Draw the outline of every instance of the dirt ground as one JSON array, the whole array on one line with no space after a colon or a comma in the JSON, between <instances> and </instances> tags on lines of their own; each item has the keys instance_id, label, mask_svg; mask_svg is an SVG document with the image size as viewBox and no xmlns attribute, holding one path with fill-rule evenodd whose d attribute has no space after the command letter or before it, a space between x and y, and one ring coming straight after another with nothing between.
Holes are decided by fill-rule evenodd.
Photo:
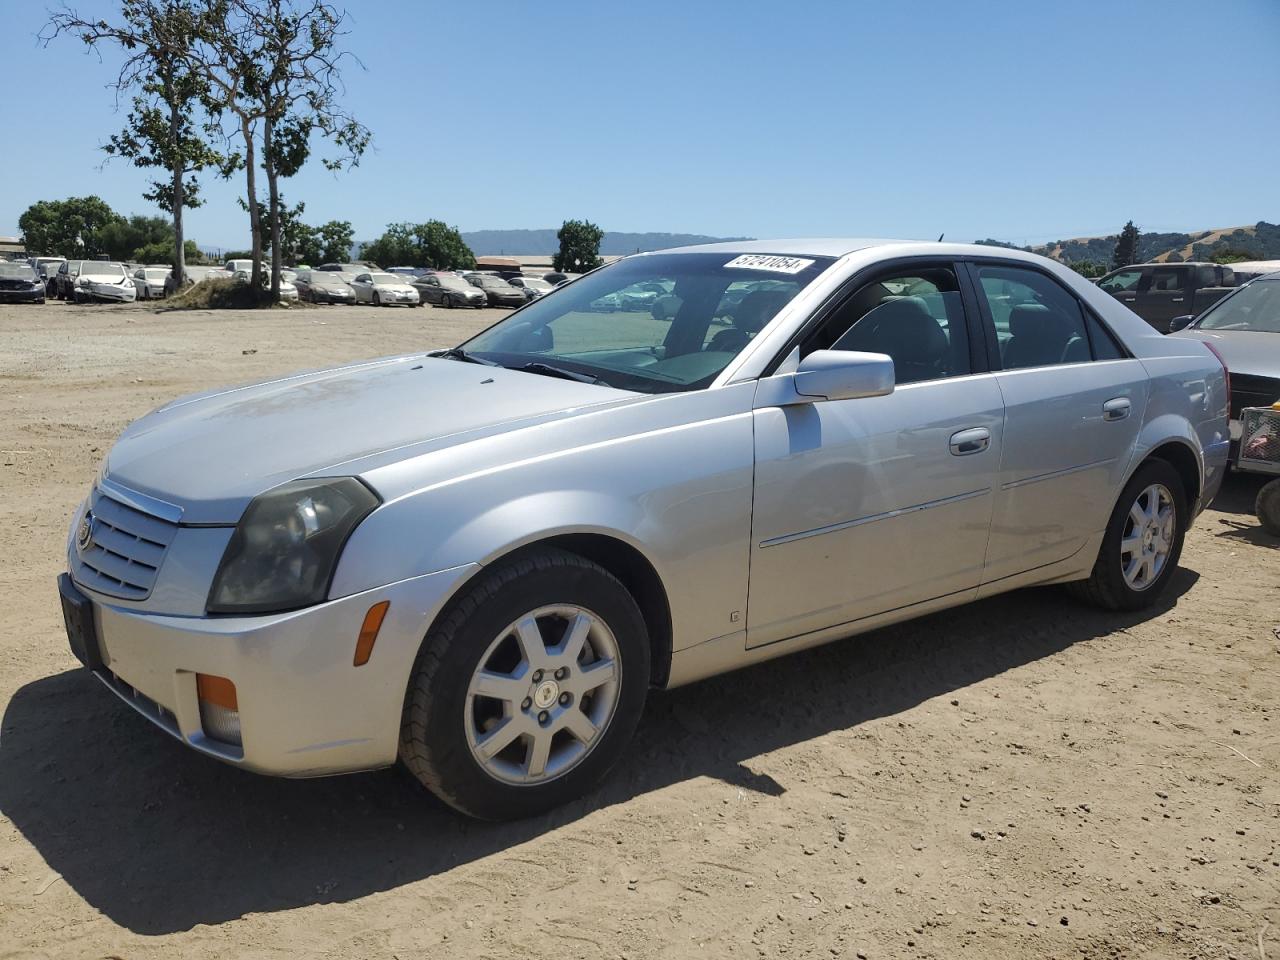
<instances>
[{"instance_id":1,"label":"dirt ground","mask_svg":"<svg viewBox=\"0 0 1280 960\"><path fill-rule=\"evenodd\" d=\"M1054 588L1023 591L668 693L654 693L630 755L597 794L547 817L504 826L471 823L444 809L397 771L311 781L273 780L238 771L187 750L152 728L77 667L65 643L56 592L68 516L87 490L102 454L128 421L178 394L303 368L454 343L499 315L434 309L310 308L266 312L158 314L140 308L0 306L0 957L170 958L679 957L1280 958L1280 551L1249 513L1257 482L1236 476L1194 527L1167 601L1138 617L1081 609Z\"/></svg>"}]
</instances>

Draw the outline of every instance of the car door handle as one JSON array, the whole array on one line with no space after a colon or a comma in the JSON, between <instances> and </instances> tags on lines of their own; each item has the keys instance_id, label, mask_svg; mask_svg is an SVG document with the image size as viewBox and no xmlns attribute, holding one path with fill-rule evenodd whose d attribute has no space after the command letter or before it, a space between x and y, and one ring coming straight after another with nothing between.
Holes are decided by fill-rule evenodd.
<instances>
[{"instance_id":1,"label":"car door handle","mask_svg":"<svg viewBox=\"0 0 1280 960\"><path fill-rule=\"evenodd\" d=\"M1172 302L1179 303L1184 301L1184 297L1174 297L1176 298L1172 298Z\"/></svg>"},{"instance_id":2,"label":"car door handle","mask_svg":"<svg viewBox=\"0 0 1280 960\"><path fill-rule=\"evenodd\" d=\"M951 454L957 456L963 456L979 453L987 449L990 444L990 433L988 429L980 427L962 430L955 433L951 436L949 445Z\"/></svg>"},{"instance_id":3,"label":"car door handle","mask_svg":"<svg viewBox=\"0 0 1280 960\"><path fill-rule=\"evenodd\" d=\"M1116 421L1121 420L1127 417L1131 411L1131 401L1127 398L1122 397L1110 400L1103 404L1103 419L1106 421Z\"/></svg>"}]
</instances>

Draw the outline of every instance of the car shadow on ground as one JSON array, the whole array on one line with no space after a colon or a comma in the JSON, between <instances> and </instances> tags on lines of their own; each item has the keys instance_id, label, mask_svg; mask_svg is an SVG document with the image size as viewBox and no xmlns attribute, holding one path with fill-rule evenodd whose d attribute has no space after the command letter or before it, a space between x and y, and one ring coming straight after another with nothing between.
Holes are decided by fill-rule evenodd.
<instances>
[{"instance_id":1,"label":"car shadow on ground","mask_svg":"<svg viewBox=\"0 0 1280 960\"><path fill-rule=\"evenodd\" d=\"M76 893L111 920L139 934L156 935L314 903L349 901L438 874L545 834L593 812L690 778L710 777L767 795L781 795L787 787L749 765L754 756L883 717L1168 611L1199 577L1181 568L1157 607L1137 614L1111 614L1079 606L1057 587L1025 590L801 653L673 691L653 693L635 741L609 780L594 794L551 814L511 824L482 824L456 816L397 770L308 781L265 778L233 769L188 750L150 726L81 669L31 682L14 695L0 724L0 810Z\"/></svg>"}]
</instances>

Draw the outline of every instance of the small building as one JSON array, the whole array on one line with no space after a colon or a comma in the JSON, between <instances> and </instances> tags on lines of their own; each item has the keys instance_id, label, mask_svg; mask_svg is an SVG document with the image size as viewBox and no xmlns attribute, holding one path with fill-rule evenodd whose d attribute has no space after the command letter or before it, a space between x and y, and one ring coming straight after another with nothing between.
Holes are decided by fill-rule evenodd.
<instances>
[{"instance_id":1,"label":"small building","mask_svg":"<svg viewBox=\"0 0 1280 960\"><path fill-rule=\"evenodd\" d=\"M0 258L9 259L20 258L26 256L26 249L21 237L6 237L0 236Z\"/></svg>"}]
</instances>

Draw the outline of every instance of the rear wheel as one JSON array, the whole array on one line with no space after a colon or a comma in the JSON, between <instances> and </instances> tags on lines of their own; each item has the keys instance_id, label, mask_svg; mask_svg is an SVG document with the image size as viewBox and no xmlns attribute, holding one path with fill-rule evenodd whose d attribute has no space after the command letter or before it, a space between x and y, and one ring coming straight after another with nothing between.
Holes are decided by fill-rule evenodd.
<instances>
[{"instance_id":1,"label":"rear wheel","mask_svg":"<svg viewBox=\"0 0 1280 960\"><path fill-rule=\"evenodd\" d=\"M381 306L381 302L380 297L377 291L374 291L372 297L372 304L376 307Z\"/></svg>"},{"instance_id":2,"label":"rear wheel","mask_svg":"<svg viewBox=\"0 0 1280 960\"><path fill-rule=\"evenodd\" d=\"M1151 460L1144 464L1127 483L1111 515L1100 551L1089 579L1069 585L1075 595L1097 606L1113 610L1135 610L1150 606L1160 597L1176 569L1183 543L1188 516L1184 487L1176 470L1164 460Z\"/></svg>"},{"instance_id":3,"label":"rear wheel","mask_svg":"<svg viewBox=\"0 0 1280 960\"><path fill-rule=\"evenodd\" d=\"M442 304L446 309L453 309L455 305L454 301L451 295L446 295L443 297Z\"/></svg>"},{"instance_id":4,"label":"rear wheel","mask_svg":"<svg viewBox=\"0 0 1280 960\"><path fill-rule=\"evenodd\" d=\"M1273 536L1280 537L1280 479L1274 479L1265 484L1260 490L1255 501L1255 512L1263 529Z\"/></svg>"},{"instance_id":5,"label":"rear wheel","mask_svg":"<svg viewBox=\"0 0 1280 960\"><path fill-rule=\"evenodd\" d=\"M583 795L612 767L630 739L641 714L649 680L649 644L644 621L630 593L607 571L582 557L548 549L495 567L474 585L430 631L417 658L406 696L399 756L417 779L457 810L482 819L499 820L531 816Z\"/></svg>"}]
</instances>

